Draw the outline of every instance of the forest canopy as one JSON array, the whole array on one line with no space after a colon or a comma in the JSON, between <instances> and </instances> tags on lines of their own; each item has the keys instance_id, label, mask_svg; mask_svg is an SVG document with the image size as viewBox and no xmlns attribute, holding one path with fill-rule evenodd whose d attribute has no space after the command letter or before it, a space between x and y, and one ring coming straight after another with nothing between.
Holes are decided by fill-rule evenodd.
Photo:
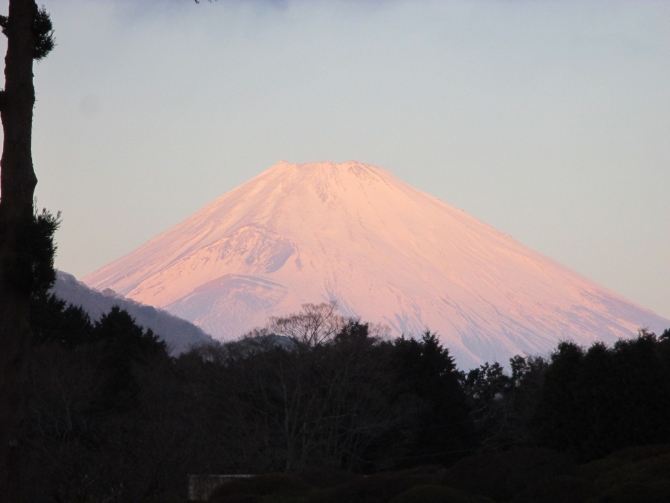
<instances>
[{"instance_id":1,"label":"forest canopy","mask_svg":"<svg viewBox=\"0 0 670 503\"><path fill-rule=\"evenodd\" d=\"M404 470L427 465L453 467L481 454L540 447L567 456L576 463L589 462L627 447L670 443L670 331L658 336L647 331L609 347L599 343L585 349L569 342L561 343L549 357L516 356L504 367L496 361L465 372L456 368L449 352L431 331L414 338L380 335L363 322L337 317L329 304L305 306L304 312L273 320L269 327L232 342L201 345L171 358L157 335L136 325L129 315L117 307L93 324L84 311L48 295L35 298L33 306L36 328L33 346L36 364L30 378L35 398L30 419L30 451L25 484L34 499L73 501L91 497L101 501L114 493L117 501L157 501L167 497L183 497L188 473L305 473L315 469L355 475Z\"/></svg>"}]
</instances>

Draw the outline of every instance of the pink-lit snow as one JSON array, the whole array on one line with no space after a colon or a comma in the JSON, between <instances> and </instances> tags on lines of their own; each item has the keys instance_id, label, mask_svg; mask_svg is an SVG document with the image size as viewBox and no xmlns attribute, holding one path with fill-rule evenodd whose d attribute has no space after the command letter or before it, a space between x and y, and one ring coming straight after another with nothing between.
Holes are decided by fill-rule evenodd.
<instances>
[{"instance_id":1,"label":"pink-lit snow","mask_svg":"<svg viewBox=\"0 0 670 503\"><path fill-rule=\"evenodd\" d=\"M635 334L643 326L658 332L670 327L670 321L617 295L457 209L402 182L384 169L352 161L339 164L326 162L295 165L283 161L204 207L192 216L128 254L83 279L96 289L110 288L134 300L161 308L191 321L221 340L234 339L255 327L265 325L269 317L299 311L301 304L336 300L342 314L390 326L393 334L420 335L426 328L436 332L463 368L524 353L544 353L566 338L586 345L599 339L608 342Z\"/></svg>"}]
</instances>

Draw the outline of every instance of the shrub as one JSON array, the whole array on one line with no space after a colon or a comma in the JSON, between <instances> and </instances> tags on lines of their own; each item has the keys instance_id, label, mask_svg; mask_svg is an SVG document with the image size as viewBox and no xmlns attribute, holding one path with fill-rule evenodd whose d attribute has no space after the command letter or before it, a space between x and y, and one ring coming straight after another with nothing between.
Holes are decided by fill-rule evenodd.
<instances>
[{"instance_id":1,"label":"shrub","mask_svg":"<svg viewBox=\"0 0 670 503\"><path fill-rule=\"evenodd\" d=\"M533 503L539 501L546 503L560 503L567 501L574 503L632 503L637 501L652 502L668 501L670 493L670 447L664 444L630 448L615 452L606 458L580 466L569 476L560 476L544 478L519 493L512 501L516 503Z\"/></svg>"},{"instance_id":2,"label":"shrub","mask_svg":"<svg viewBox=\"0 0 670 503\"><path fill-rule=\"evenodd\" d=\"M582 477L566 475L543 479L530 486L515 496L511 501L514 503L563 503L567 502L574 503L584 503L590 500L595 494L591 482Z\"/></svg>"},{"instance_id":3,"label":"shrub","mask_svg":"<svg viewBox=\"0 0 670 503\"><path fill-rule=\"evenodd\" d=\"M573 471L574 467L571 461L565 456L554 451L536 448L520 448L507 451L477 455L466 458L458 462L446 472L442 481L445 485L466 491L470 493L483 495L500 502L508 501L531 485L541 480L552 476L569 474Z\"/></svg>"},{"instance_id":4,"label":"shrub","mask_svg":"<svg viewBox=\"0 0 670 503\"><path fill-rule=\"evenodd\" d=\"M386 503L394 497L415 486L433 483L433 478L428 475L414 474L409 474L405 472L395 472L378 474L360 478L341 486L326 490L321 493L311 495L307 500L308 503Z\"/></svg>"},{"instance_id":5,"label":"shrub","mask_svg":"<svg viewBox=\"0 0 670 503\"><path fill-rule=\"evenodd\" d=\"M311 470L302 472L297 475L308 484L316 488L325 489L343 485L354 481L360 479L360 476L344 470L328 469L323 469L321 470Z\"/></svg>"},{"instance_id":6,"label":"shrub","mask_svg":"<svg viewBox=\"0 0 670 503\"><path fill-rule=\"evenodd\" d=\"M312 486L308 484L302 479L294 475L284 474L269 474L248 478L235 480L225 483L212 492L210 497L210 501L224 503L241 503L258 501L260 496L274 495L291 496L300 496L305 494L312 490Z\"/></svg>"},{"instance_id":7,"label":"shrub","mask_svg":"<svg viewBox=\"0 0 670 503\"><path fill-rule=\"evenodd\" d=\"M389 503L492 503L492 500L483 496L477 496L445 486L433 485L421 485L410 489L393 498Z\"/></svg>"},{"instance_id":8,"label":"shrub","mask_svg":"<svg viewBox=\"0 0 670 503\"><path fill-rule=\"evenodd\" d=\"M667 503L670 496L670 482L665 480L653 479L648 480L636 480L632 482L625 483L603 493L593 501L599 503L636 503L640 502L651 503Z\"/></svg>"},{"instance_id":9,"label":"shrub","mask_svg":"<svg viewBox=\"0 0 670 503\"><path fill-rule=\"evenodd\" d=\"M614 453L602 462L592 464L601 469L599 473L592 466L588 471L594 479L594 486L603 501L619 502L624 503L636 501L652 502L657 501L667 501L670 494L670 454L668 446L648 446L628 449Z\"/></svg>"}]
</instances>

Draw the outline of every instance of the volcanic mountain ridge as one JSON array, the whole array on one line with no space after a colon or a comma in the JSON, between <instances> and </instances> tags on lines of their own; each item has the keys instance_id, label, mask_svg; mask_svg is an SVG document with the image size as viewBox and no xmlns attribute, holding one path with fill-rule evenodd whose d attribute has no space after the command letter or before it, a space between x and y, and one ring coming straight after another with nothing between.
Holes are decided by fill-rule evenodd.
<instances>
[{"instance_id":1,"label":"volcanic mountain ridge","mask_svg":"<svg viewBox=\"0 0 670 503\"><path fill-rule=\"evenodd\" d=\"M457 209L402 182L386 170L358 162L291 164L283 161L212 202L187 219L132 252L84 278L84 282L99 290L108 288L137 301L161 308L193 322L220 340L234 339L255 327L265 325L270 316L280 316L299 311L302 304L336 301L341 314L388 325L394 334L418 335L427 329L436 332L464 369L486 361L501 361L515 354L546 352L566 338L586 345L597 340L608 342L635 334L642 326L658 332L670 326L670 321L617 295Z\"/></svg>"}]
</instances>

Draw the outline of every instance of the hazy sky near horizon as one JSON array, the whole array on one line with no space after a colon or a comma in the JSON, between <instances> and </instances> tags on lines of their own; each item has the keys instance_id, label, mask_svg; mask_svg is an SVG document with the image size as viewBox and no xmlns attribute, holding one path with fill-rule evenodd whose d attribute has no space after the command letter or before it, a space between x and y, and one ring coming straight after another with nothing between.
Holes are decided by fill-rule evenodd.
<instances>
[{"instance_id":1,"label":"hazy sky near horizon","mask_svg":"<svg viewBox=\"0 0 670 503\"><path fill-rule=\"evenodd\" d=\"M57 266L80 278L132 250L215 199L283 159L292 162L357 160L383 167L406 182L461 209L620 294L670 319L670 2L562 1L224 1L196 4L190 0L44 0L54 22L58 46L48 59L36 65L37 104L35 110L34 145L38 206L63 211Z\"/></svg>"}]
</instances>

